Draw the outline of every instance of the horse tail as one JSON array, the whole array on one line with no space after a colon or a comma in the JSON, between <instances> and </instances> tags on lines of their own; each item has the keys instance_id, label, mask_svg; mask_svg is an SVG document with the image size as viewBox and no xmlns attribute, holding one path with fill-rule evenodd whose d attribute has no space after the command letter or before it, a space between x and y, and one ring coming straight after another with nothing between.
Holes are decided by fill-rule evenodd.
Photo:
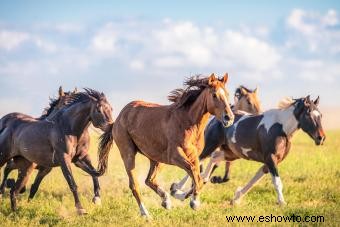
<instances>
[{"instance_id":1,"label":"horse tail","mask_svg":"<svg viewBox=\"0 0 340 227\"><path fill-rule=\"evenodd\" d=\"M99 139L98 158L99 156L98 165L97 171L100 177L102 175L106 172L107 169L108 163L109 152L112 146L113 142L113 133L112 131L114 123L113 123L109 125L109 126L105 131L100 137Z\"/></svg>"}]
</instances>

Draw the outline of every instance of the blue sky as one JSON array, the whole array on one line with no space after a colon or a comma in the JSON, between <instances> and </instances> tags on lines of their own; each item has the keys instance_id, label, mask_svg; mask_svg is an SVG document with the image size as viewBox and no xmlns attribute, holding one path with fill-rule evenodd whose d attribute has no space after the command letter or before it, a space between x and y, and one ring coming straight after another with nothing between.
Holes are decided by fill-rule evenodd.
<instances>
[{"instance_id":1,"label":"blue sky","mask_svg":"<svg viewBox=\"0 0 340 227\"><path fill-rule=\"evenodd\" d=\"M339 106L340 88L340 3L336 1L173 1L71 1L1 1L0 9L0 115L10 112L19 111L35 115L39 115L48 102L48 97L56 95L58 86L62 85L67 89L89 87L106 92L117 114L124 105L135 98L167 104L166 95L173 89L181 86L185 77L196 74L209 74L213 72L221 75L225 72L230 73L230 83L228 87L232 93L240 83L254 89L257 84L260 88L260 97L265 108L274 107L279 99L286 96L298 97L309 94L321 96L321 103L325 106Z\"/></svg>"}]
</instances>

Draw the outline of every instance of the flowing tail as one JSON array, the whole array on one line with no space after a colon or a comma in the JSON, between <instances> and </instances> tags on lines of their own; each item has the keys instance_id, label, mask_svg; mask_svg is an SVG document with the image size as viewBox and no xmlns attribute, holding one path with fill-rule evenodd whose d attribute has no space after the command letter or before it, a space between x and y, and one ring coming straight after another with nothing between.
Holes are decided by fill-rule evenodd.
<instances>
[{"instance_id":1,"label":"flowing tail","mask_svg":"<svg viewBox=\"0 0 340 227\"><path fill-rule=\"evenodd\" d=\"M101 176L105 173L107 169L108 163L109 152L112 146L113 142L113 135L112 131L113 125L115 123L112 123L100 137L99 147L98 152L98 156L99 156L97 172L98 172L99 176Z\"/></svg>"}]
</instances>

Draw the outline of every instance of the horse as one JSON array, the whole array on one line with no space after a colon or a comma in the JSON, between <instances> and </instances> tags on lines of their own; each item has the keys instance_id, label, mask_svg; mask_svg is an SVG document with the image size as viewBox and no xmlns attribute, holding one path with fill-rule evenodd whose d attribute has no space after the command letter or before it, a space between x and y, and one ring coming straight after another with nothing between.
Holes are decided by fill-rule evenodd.
<instances>
[{"instance_id":1,"label":"horse","mask_svg":"<svg viewBox=\"0 0 340 227\"><path fill-rule=\"evenodd\" d=\"M51 114L62 108L64 106L68 96L77 92L77 88L75 88L73 92L64 92L61 85L58 90L58 98L50 98L49 106L45 108L41 116L37 118L34 118L28 115L16 112L7 114L0 119L0 133L6 128L15 127L17 122L25 121L29 121L33 119L39 120L43 120L47 118ZM0 186L0 196L4 195L6 185L12 187L15 183L14 179L6 179L12 170L16 169L20 169L21 166L24 166L27 160L22 157L18 156L7 162L4 172L3 180ZM21 192L22 194L25 190L25 186Z\"/></svg>"},{"instance_id":2,"label":"horse","mask_svg":"<svg viewBox=\"0 0 340 227\"><path fill-rule=\"evenodd\" d=\"M259 114L261 111L261 104L258 97L258 88L251 90L241 85L235 90L234 97L234 105L232 106L232 110L235 114L238 111L244 111L253 114ZM220 132L218 127L220 126L220 122L217 118L213 118L208 124L205 130L204 135L205 144L201 154L200 153L199 159L201 163L206 158L210 156L213 153L212 157L215 157L214 152L217 147L215 145L216 140L221 139L223 140L225 130L220 134L216 134L216 132ZM181 200L185 200L184 194L181 193L189 179L189 174L179 182L171 184L171 189L172 195L176 197ZM211 172L217 168L218 161L214 158L212 158L207 168L213 167ZM225 176L229 176L231 162L226 160ZM210 174L206 173L202 176L205 183L209 180ZM221 180L221 182L227 181L226 177ZM203 169L203 165L201 165L201 173ZM215 152L218 153L218 151Z\"/></svg>"},{"instance_id":3,"label":"horse","mask_svg":"<svg viewBox=\"0 0 340 227\"><path fill-rule=\"evenodd\" d=\"M204 129L211 114L216 116L226 128L233 123L234 116L229 105L229 95L225 85L228 79L228 74L225 74L223 78L217 78L213 73L208 77L190 77L184 83L186 89L176 89L171 92L168 98L173 104L167 105L162 105L140 101L133 101L126 105L119 114L115 122L112 126L112 130L105 132L101 140L101 147L106 149L100 151L100 153L108 153L110 146L104 146L114 139L119 150L129 179L129 187L139 206L142 217L150 217L140 195L139 186L136 180L135 171L135 155L139 152L148 158L150 162L150 168L145 183L161 197L162 201L161 205L166 209L170 209L171 203L169 194L157 183L156 178L157 175L164 164L175 165L185 170L192 178L195 185L191 193L192 197L190 203L191 209L197 209L199 202L199 191L202 186L202 181L199 171L198 153L204 145L203 135ZM107 167L107 163L99 158L99 170L105 171Z\"/></svg>"},{"instance_id":4,"label":"horse","mask_svg":"<svg viewBox=\"0 0 340 227\"><path fill-rule=\"evenodd\" d=\"M90 146L90 137L88 129L85 129L79 139L78 144L76 149L76 153L72 161L77 167L82 169L83 171L88 172L90 168L93 170L94 168L91 161L88 150ZM44 119L51 115L62 107L66 105L67 98L71 95L77 93L77 88L72 92L64 92L60 86L59 91L59 97L56 99L51 99L50 106L49 108L45 109L44 113L40 119ZM11 161L7 162L4 172L4 177L2 183L0 187L0 193L3 194L4 192L7 177L11 171L15 169L19 169L19 171L25 171L23 169L31 163L26 159L20 156L15 156ZM28 201L33 199L43 179L52 169L41 166L37 166L36 169L38 169L38 173L31 187ZM94 204L99 205L101 204L100 191L100 187L98 177L94 175L92 175L94 194L92 201ZM8 179L7 186L14 187L15 183L14 179ZM20 193L24 192L26 187L24 186Z\"/></svg>"},{"instance_id":5,"label":"horse","mask_svg":"<svg viewBox=\"0 0 340 227\"><path fill-rule=\"evenodd\" d=\"M75 204L78 214L86 214L86 210L82 206L78 197L77 186L74 180L71 170L71 162L75 155L78 142L84 131L92 123L94 127L102 129L104 132L112 123L112 108L104 94L86 87L85 91L74 94L69 97L65 106L59 110L47 120L40 120L32 119L29 121L18 123L16 130L6 129L0 134L0 168L10 159L17 156L22 156L30 162L28 166L24 166L23 171L19 171L19 175L14 188L11 189L11 207L14 212L17 208L16 196L27 182L27 181L34 168L38 165L47 168L51 168L56 166L60 166L64 176L74 196ZM100 176L100 173L94 169L86 168L88 173L93 176Z\"/></svg>"},{"instance_id":6,"label":"horse","mask_svg":"<svg viewBox=\"0 0 340 227\"><path fill-rule=\"evenodd\" d=\"M325 134L322 127L322 115L318 108L319 101L319 97L314 101L310 99L310 95L305 97L296 99L287 99L280 101L278 109L267 110L263 114L257 115L243 114L236 114L235 123L230 127L226 131L225 143L221 146L225 153L226 160L232 160L241 158L259 162L264 164L257 172L253 178L243 187L238 187L230 204L239 204L242 198L265 174L269 172L272 178L272 182L277 193L278 205L286 205L282 191L283 185L278 172L278 164L282 162L288 154L290 150L292 137L297 130L301 129L313 139L316 145L322 145L326 138Z\"/></svg>"}]
</instances>

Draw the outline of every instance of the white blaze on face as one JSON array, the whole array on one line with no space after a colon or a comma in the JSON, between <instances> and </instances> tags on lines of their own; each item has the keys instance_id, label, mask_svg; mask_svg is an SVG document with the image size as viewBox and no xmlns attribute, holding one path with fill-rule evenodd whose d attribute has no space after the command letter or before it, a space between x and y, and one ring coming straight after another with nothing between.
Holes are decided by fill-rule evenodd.
<instances>
[{"instance_id":1,"label":"white blaze on face","mask_svg":"<svg viewBox=\"0 0 340 227\"><path fill-rule=\"evenodd\" d=\"M218 96L224 101L226 105L229 105L227 96L225 90L222 88L218 88L216 93L217 93Z\"/></svg>"}]
</instances>

